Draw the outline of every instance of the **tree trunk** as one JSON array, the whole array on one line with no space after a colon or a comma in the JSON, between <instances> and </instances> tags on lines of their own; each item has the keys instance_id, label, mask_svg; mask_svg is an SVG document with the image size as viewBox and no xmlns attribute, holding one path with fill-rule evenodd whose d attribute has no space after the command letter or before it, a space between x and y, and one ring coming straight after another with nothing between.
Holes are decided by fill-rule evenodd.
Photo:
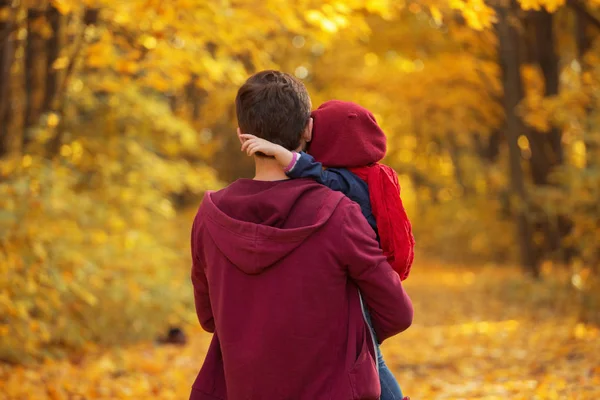
<instances>
[{"instance_id":1,"label":"tree trunk","mask_svg":"<svg viewBox=\"0 0 600 400\"><path fill-rule=\"evenodd\" d=\"M517 28L511 23L512 11L516 8L514 3L509 7L497 7L498 21L497 28L499 43L499 56L502 69L504 94L504 106L506 122L506 138L508 145L511 189L519 204L513 211L516 229L516 236L519 248L521 264L525 271L535 277L540 277L539 260L535 257L532 234L532 230L527 217L528 201L521 163L521 155L518 143L518 138L524 126L516 113L516 108L523 97L523 87L520 72L521 63L518 46L520 40Z\"/></svg>"},{"instance_id":2,"label":"tree trunk","mask_svg":"<svg viewBox=\"0 0 600 400\"><path fill-rule=\"evenodd\" d=\"M199 91L196 85L197 81L197 77L194 73L186 87L185 91L186 95L186 99L187 103L191 106L191 112L190 118L192 122L196 122L199 118L200 114L200 100L198 94Z\"/></svg>"},{"instance_id":3,"label":"tree trunk","mask_svg":"<svg viewBox=\"0 0 600 400\"><path fill-rule=\"evenodd\" d=\"M179 103L177 95L178 94L172 93L168 95L167 96L168 102L172 113L176 113L178 109Z\"/></svg>"},{"instance_id":4,"label":"tree trunk","mask_svg":"<svg viewBox=\"0 0 600 400\"><path fill-rule=\"evenodd\" d=\"M584 75L590 72L593 67L585 60L585 56L592 47L592 36L589 27L589 20L584 9L575 9L575 23L577 52L581 70L582 82L583 84ZM595 130L590 118L592 110L592 106L590 103L586 108L586 120L584 123L585 134L584 132L584 140L586 151L586 163L588 167L594 167L599 165L597 158L600 154L600 132Z\"/></svg>"},{"instance_id":5,"label":"tree trunk","mask_svg":"<svg viewBox=\"0 0 600 400\"><path fill-rule=\"evenodd\" d=\"M463 169L461 163L461 157L462 149L458 145L453 135L450 133L447 137L448 146L448 150L453 166L454 173L455 179L458 184L463 190L463 194L468 195L472 194L473 192L472 188L468 185L465 178Z\"/></svg>"},{"instance_id":6,"label":"tree trunk","mask_svg":"<svg viewBox=\"0 0 600 400\"><path fill-rule=\"evenodd\" d=\"M15 49L14 32L14 13L10 11L10 17L4 21L0 21L0 120L0 158L9 152L10 143L9 131L10 133L10 120L11 110L10 102L11 68L14 58ZM0 0L0 10L12 9L12 0Z\"/></svg>"},{"instance_id":7,"label":"tree trunk","mask_svg":"<svg viewBox=\"0 0 600 400\"><path fill-rule=\"evenodd\" d=\"M35 9L28 9L27 14L27 39L25 47L25 76L24 74L26 100L25 105L25 119L23 127L23 149L25 149L31 140L29 129L38 122L41 111L41 103L39 98L40 90L42 90L42 83L38 69L41 54L44 50L44 43L43 39L36 29L36 22L39 23L39 19L44 17L45 13L43 10Z\"/></svg>"},{"instance_id":8,"label":"tree trunk","mask_svg":"<svg viewBox=\"0 0 600 400\"><path fill-rule=\"evenodd\" d=\"M52 102L51 110L57 113L61 116L61 121L57 127L55 135L47 144L47 152L51 157L58 153L63 140L64 131L63 116L67 97L68 85L75 71L76 63L84 49L86 28L97 23L99 15L99 10L94 8L86 8L83 15L83 20L84 24L75 39L74 49L72 53L64 73L55 97Z\"/></svg>"},{"instance_id":9,"label":"tree trunk","mask_svg":"<svg viewBox=\"0 0 600 400\"><path fill-rule=\"evenodd\" d=\"M575 37L577 49L577 56L579 61L581 73L581 90L587 92L593 97L593 93L589 93L589 86L586 82L586 75L591 74L593 70L594 66L587 61L585 57L591 49L594 39L594 33L600 32L600 22L588 13L584 6L579 5L579 3L572 3L580 6L574 8L575 20ZM583 138L586 151L586 167L594 174L600 166L598 158L600 155L600 128L592 122L592 112L595 106L593 100L586 106L585 115L585 120L582 124L584 128L584 134ZM566 260L569 261L579 254L577 246L572 245L566 248L565 253ZM560 221L562 230L571 230L573 225L572 221ZM595 210L589 210L593 215ZM596 216L596 222L598 226L598 219Z\"/></svg>"},{"instance_id":10,"label":"tree trunk","mask_svg":"<svg viewBox=\"0 0 600 400\"><path fill-rule=\"evenodd\" d=\"M53 32L52 37L47 40L46 45L47 49L46 70L46 88L44 100L44 110L47 111L54 109L54 104L59 88L59 72L54 68L54 64L60 55L62 35L62 24L60 12L53 6L49 6L46 15Z\"/></svg>"},{"instance_id":11,"label":"tree trunk","mask_svg":"<svg viewBox=\"0 0 600 400\"><path fill-rule=\"evenodd\" d=\"M500 147L502 140L502 132L499 130L495 130L491 132L485 144L480 142L478 146L478 150L480 157L485 159L489 164L494 163L497 161L500 154Z\"/></svg>"},{"instance_id":12,"label":"tree trunk","mask_svg":"<svg viewBox=\"0 0 600 400\"><path fill-rule=\"evenodd\" d=\"M236 179L241 178L251 178L255 172L253 164L250 157L239 157L239 141L235 134L226 134L218 138L222 141L219 152L215 155L214 167L218 172L218 177L225 182L232 182ZM222 113L222 118L214 125L213 130L216 132L226 132L231 123L235 118L235 109L234 105L230 105L224 113Z\"/></svg>"},{"instance_id":13,"label":"tree trunk","mask_svg":"<svg viewBox=\"0 0 600 400\"><path fill-rule=\"evenodd\" d=\"M556 96L559 92L559 61L555 49L555 40L553 24L553 15L544 10L530 13L529 20L532 26L531 32L533 37L528 50L530 60L538 64L542 72L544 79L546 97ZM537 185L546 185L550 174L554 168L563 163L562 132L557 128L553 126L549 132L540 132L534 129L528 129L527 134L531 149L531 167L533 183Z\"/></svg>"},{"instance_id":14,"label":"tree trunk","mask_svg":"<svg viewBox=\"0 0 600 400\"><path fill-rule=\"evenodd\" d=\"M559 58L556 52L556 44L553 21L553 15L544 10L536 13L537 21L536 28L536 37L538 42L539 56L538 61L544 76L545 88L545 97L557 96L559 93ZM549 157L551 166L554 167L563 164L564 154L562 144L562 133L560 129L552 127L549 133L548 137L550 144L550 152Z\"/></svg>"},{"instance_id":15,"label":"tree trunk","mask_svg":"<svg viewBox=\"0 0 600 400\"><path fill-rule=\"evenodd\" d=\"M550 97L557 96L559 92L559 60L556 52L556 48L553 21L553 15L543 9L542 11L530 12L527 17L528 38L527 43L527 61L540 67L544 80L544 97ZM538 186L551 185L549 179L552 172L563 163L562 131L553 125L549 132L541 132L530 126L526 131L531 150L530 169L533 183ZM545 215L543 210L536 210L536 214L544 215L536 219L534 226L536 236L540 238L535 244L538 257L541 258L545 255L554 253L561 248L561 241L569 232L559 228L559 225L565 227L569 224L559 224L562 219L566 221L564 216Z\"/></svg>"}]
</instances>

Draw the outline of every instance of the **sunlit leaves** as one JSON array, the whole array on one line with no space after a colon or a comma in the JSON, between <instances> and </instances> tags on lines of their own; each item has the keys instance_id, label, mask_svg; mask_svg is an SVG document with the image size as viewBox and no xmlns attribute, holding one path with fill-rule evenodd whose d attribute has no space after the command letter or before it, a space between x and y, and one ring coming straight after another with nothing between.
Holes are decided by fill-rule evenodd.
<instances>
[{"instance_id":1,"label":"sunlit leaves","mask_svg":"<svg viewBox=\"0 0 600 400\"><path fill-rule=\"evenodd\" d=\"M51 0L51 4L59 10L62 14L66 14L73 10L74 6L76 6L76 2L75 2L71 0Z\"/></svg>"},{"instance_id":2,"label":"sunlit leaves","mask_svg":"<svg viewBox=\"0 0 600 400\"><path fill-rule=\"evenodd\" d=\"M566 3L565 0L519 0L521 7L525 10L539 10L543 8L550 12L554 12Z\"/></svg>"},{"instance_id":3,"label":"sunlit leaves","mask_svg":"<svg viewBox=\"0 0 600 400\"><path fill-rule=\"evenodd\" d=\"M414 325L405 332L385 342L382 347L386 362L401 385L405 395L426 399L447 398L456 399L499 398L552 399L596 399L600 393L600 371L595 356L600 350L600 332L595 325L574 322L578 305L566 283L567 275L548 270L554 277L547 283L535 283L524 280L517 270L510 268L471 268L420 262L405 285L417 310ZM0 365L0 387L7 400L18 400L31 397L50 400L80 396L93 399L157 398L174 400L189 397L189 391L210 341L210 334L185 326L190 342L186 347L158 346L148 343L119 350L102 351L89 342L82 345L86 353L72 361L45 361L42 365L23 367ZM135 282L128 282L127 287L133 298L143 301L141 286ZM42 335L47 327L31 324L30 329ZM0 306L6 301L0 293Z\"/></svg>"},{"instance_id":4,"label":"sunlit leaves","mask_svg":"<svg viewBox=\"0 0 600 400\"><path fill-rule=\"evenodd\" d=\"M491 28L492 23L496 22L495 11L482 0L449 0L448 4L452 9L459 10L462 14L469 26L474 29L480 31L484 29Z\"/></svg>"},{"instance_id":5,"label":"sunlit leaves","mask_svg":"<svg viewBox=\"0 0 600 400\"><path fill-rule=\"evenodd\" d=\"M0 312L5 318L0 324L0 359L23 362L44 357L56 357L66 350L79 349L92 339L105 343L119 343L149 336L164 328L164 320L171 318L173 305L190 303L189 292L165 289L165 282L186 280L186 269L164 268L169 265L183 264L184 250L174 251L187 243L187 230L171 225L175 210L171 195L186 192L199 194L208 189L221 186L213 169L180 157L192 156L198 159L210 156L211 146L184 121L174 116L168 106L155 97L142 95L135 89L121 86L119 94L110 102L118 107L103 110L90 120L81 121L67 117L64 122L71 133L65 138L55 158L51 160L34 153L1 161L0 195ZM88 99L90 84L74 95L79 106L95 109L101 104L96 98ZM50 113L46 129L56 128L58 116ZM139 318L156 320L156 323L135 323ZM168 300L162 307L155 302L158 298ZM138 292L135 304L128 300Z\"/></svg>"},{"instance_id":6,"label":"sunlit leaves","mask_svg":"<svg viewBox=\"0 0 600 400\"><path fill-rule=\"evenodd\" d=\"M504 143L495 162L482 155L492 135L504 136L501 67L497 61L494 4L480 0L431 0L409 1L371 0L282 2L278 0L221 2L186 0L159 1L55 0L51 2L63 16L68 39L84 37L79 54L69 41L51 66L61 77L72 69L66 86L64 110L45 110L38 125L29 128L34 142L24 154L12 154L0 163L0 315L9 315L0 324L0 358L12 360L59 355L65 350L88 348L91 339L110 344L149 336L168 321L176 322L191 309L179 286L186 278L175 275L173 265L183 265L181 243L188 244L173 225L180 197L200 195L221 185L211 167L216 152L234 133L232 101L238 86L256 69L275 68L294 73L308 84L315 106L334 97L355 101L371 109L388 135L388 163L400 171L404 198L424 250L459 257L506 260L517 250L508 220L512 208L522 207L508 194ZM545 97L541 71L528 66L521 71L526 93L518 111L527 127L545 132L556 126L564 131L566 165L550 178L561 186L550 190L531 190L532 202L550 214L562 211L572 216L573 228L566 242L580 250L582 260L594 260L600 233L593 215L599 195L600 174L587 166L597 155L588 151L591 131L600 125L598 114L598 43L580 60L575 60L572 38L566 34L557 26L562 54L560 95ZM145 395L151 387L150 382L102 391L103 376L121 371L117 361L103 360L90 366L91 396ZM503 330L518 330L508 317L495 322L456 323L434 335L475 336ZM556 10L565 3L559 0L521 0L522 10ZM52 35L50 24L41 17L30 25L31 32L47 40ZM82 17L85 7L99 9L98 20L84 30ZM587 288L586 266L573 273L573 287ZM180 388L160 387L152 394L164 399L176 394ZM46 147L59 131L63 135L55 154L47 154ZM43 390L59 399L70 389L52 385ZM161 374L162 363L138 367L149 375ZM519 142L523 155L532 150L524 133ZM508 386L529 388L530 380L514 380ZM47 3L30 1L19 3L22 8ZM6 7L1 10L0 21L11 17ZM475 374L473 367L463 366L460 372ZM19 41L25 43L27 30L20 30ZM36 64L45 65L47 59L41 55Z\"/></svg>"}]
</instances>

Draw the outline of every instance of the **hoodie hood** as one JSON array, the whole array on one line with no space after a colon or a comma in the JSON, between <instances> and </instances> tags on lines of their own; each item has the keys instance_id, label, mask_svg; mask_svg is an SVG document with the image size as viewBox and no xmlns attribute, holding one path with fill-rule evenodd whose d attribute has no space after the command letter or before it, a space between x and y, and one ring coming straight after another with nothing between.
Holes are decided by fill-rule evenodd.
<instances>
[{"instance_id":1,"label":"hoodie hood","mask_svg":"<svg viewBox=\"0 0 600 400\"><path fill-rule=\"evenodd\" d=\"M334 192L311 180L304 179L269 182L240 179L219 192L207 192L198 213L198 217L219 250L229 261L246 274L259 274L271 267L294 250L306 239L322 227L330 218L343 196L341 193Z\"/></svg>"}]
</instances>

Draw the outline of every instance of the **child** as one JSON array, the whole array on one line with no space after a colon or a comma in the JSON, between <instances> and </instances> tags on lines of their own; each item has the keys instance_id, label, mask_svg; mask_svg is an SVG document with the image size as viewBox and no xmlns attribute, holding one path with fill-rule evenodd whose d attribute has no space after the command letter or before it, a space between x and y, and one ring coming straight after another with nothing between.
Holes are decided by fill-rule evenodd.
<instances>
[{"instance_id":1,"label":"child","mask_svg":"<svg viewBox=\"0 0 600 400\"><path fill-rule=\"evenodd\" d=\"M407 278L414 258L414 240L410 223L401 201L399 184L396 173L389 167L378 163L386 154L386 137L370 112L357 104L339 101L327 101L311 114L314 122L312 139L307 150L311 154L292 152L282 147L252 135L239 135L243 141L242 150L252 155L258 152L273 157L280 162L289 178L312 178L334 190L340 191L358 204L363 214L375 232L382 248L390 264L403 280ZM381 400L402 400L402 392L393 375L386 365L377 344L377 354L382 393ZM369 316L367 312L366 317L373 334Z\"/></svg>"}]
</instances>

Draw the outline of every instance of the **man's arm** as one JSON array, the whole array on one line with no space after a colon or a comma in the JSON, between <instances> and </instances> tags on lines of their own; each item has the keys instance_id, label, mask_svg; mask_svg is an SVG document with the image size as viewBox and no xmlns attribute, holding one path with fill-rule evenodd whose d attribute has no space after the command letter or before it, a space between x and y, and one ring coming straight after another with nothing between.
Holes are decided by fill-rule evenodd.
<instances>
[{"instance_id":1,"label":"man's arm","mask_svg":"<svg viewBox=\"0 0 600 400\"><path fill-rule=\"evenodd\" d=\"M356 204L344 205L346 213L342 234L346 241L342 250L344 263L347 265L350 277L356 282L371 314L373 327L379 340L382 341L405 330L412 324L413 312L411 300L404 290L399 276L390 266L375 239L375 235Z\"/></svg>"},{"instance_id":2,"label":"man's arm","mask_svg":"<svg viewBox=\"0 0 600 400\"><path fill-rule=\"evenodd\" d=\"M197 215L192 226L191 241L192 264L191 279L193 284L195 305L197 315L202 328L208 332L214 333L215 329L214 320L210 301L207 278L205 272L205 263L201 240L199 232L199 216Z\"/></svg>"}]
</instances>

